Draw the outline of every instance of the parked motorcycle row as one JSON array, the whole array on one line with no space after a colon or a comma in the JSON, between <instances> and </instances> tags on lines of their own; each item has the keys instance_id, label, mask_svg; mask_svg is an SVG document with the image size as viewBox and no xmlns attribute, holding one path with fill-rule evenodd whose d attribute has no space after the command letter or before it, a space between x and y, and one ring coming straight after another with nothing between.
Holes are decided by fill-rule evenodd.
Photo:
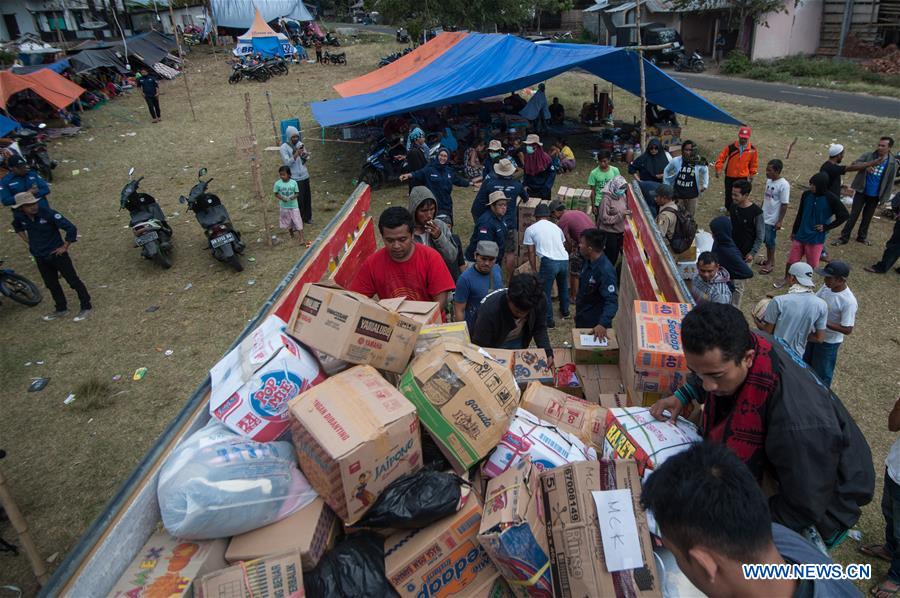
<instances>
[{"instance_id":1,"label":"parked motorcycle row","mask_svg":"<svg viewBox=\"0 0 900 598\"><path fill-rule=\"evenodd\" d=\"M244 79L261 82L266 81L274 76L285 75L289 73L288 63L283 58L277 57L272 57L246 64L242 63L233 64L231 75L229 77L229 83L235 84Z\"/></svg>"},{"instance_id":2,"label":"parked motorcycle row","mask_svg":"<svg viewBox=\"0 0 900 598\"><path fill-rule=\"evenodd\" d=\"M379 61L378 68L383 67L395 61L404 56L412 51L412 47L408 47L403 50L395 52L385 56Z\"/></svg>"},{"instance_id":3,"label":"parked motorcycle row","mask_svg":"<svg viewBox=\"0 0 900 598\"><path fill-rule=\"evenodd\" d=\"M329 51L325 50L321 60L321 64L326 64L346 65L346 52L336 53L330 53Z\"/></svg>"}]
</instances>

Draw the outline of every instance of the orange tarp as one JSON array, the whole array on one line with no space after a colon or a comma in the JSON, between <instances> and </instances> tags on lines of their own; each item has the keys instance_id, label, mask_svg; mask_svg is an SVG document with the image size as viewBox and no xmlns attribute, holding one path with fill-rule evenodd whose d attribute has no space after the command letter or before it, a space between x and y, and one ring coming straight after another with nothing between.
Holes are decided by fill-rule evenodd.
<instances>
[{"instance_id":1,"label":"orange tarp","mask_svg":"<svg viewBox=\"0 0 900 598\"><path fill-rule=\"evenodd\" d=\"M257 7L255 14L254 20L249 30L239 37L250 37L257 36L264 37L277 35L275 31L264 21Z\"/></svg>"},{"instance_id":2,"label":"orange tarp","mask_svg":"<svg viewBox=\"0 0 900 598\"><path fill-rule=\"evenodd\" d=\"M465 32L444 32L408 54L389 64L367 74L334 86L335 90L343 97L375 92L393 85L424 68L448 50L468 34Z\"/></svg>"},{"instance_id":3,"label":"orange tarp","mask_svg":"<svg viewBox=\"0 0 900 598\"><path fill-rule=\"evenodd\" d=\"M0 71L0 108L6 109L8 99L13 95L27 89L31 90L52 105L59 109L64 108L73 102L87 90L49 69L42 69L35 72L23 75L18 75L8 71Z\"/></svg>"}]
</instances>

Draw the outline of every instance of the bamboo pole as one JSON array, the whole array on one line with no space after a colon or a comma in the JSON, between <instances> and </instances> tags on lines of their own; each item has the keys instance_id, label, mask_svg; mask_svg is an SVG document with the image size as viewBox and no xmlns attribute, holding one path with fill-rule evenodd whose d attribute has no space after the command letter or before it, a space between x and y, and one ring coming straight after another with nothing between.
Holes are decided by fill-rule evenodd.
<instances>
[{"instance_id":1,"label":"bamboo pole","mask_svg":"<svg viewBox=\"0 0 900 598\"><path fill-rule=\"evenodd\" d=\"M640 143L642 150L646 147L646 130L647 126L646 119L646 99L645 76L642 44L641 35L641 0L636 0L635 27L639 61L640 93Z\"/></svg>"},{"instance_id":2,"label":"bamboo pole","mask_svg":"<svg viewBox=\"0 0 900 598\"><path fill-rule=\"evenodd\" d=\"M40 585L45 585L49 579L45 562L41 557L33 540L25 518L19 510L6 486L6 478L0 469L0 504L6 512L12 524L18 535L20 543L31 565L35 577Z\"/></svg>"},{"instance_id":3,"label":"bamboo pole","mask_svg":"<svg viewBox=\"0 0 900 598\"><path fill-rule=\"evenodd\" d=\"M245 117L253 147L251 158L251 169L256 200L262 205L263 219L267 245L272 246L272 239L269 232L268 217L266 203L263 198L262 187L260 164L259 165L260 158L257 141L255 136L251 114L251 102L249 92L244 92L244 111Z\"/></svg>"},{"instance_id":4,"label":"bamboo pole","mask_svg":"<svg viewBox=\"0 0 900 598\"><path fill-rule=\"evenodd\" d=\"M197 121L192 101L188 79L188 69L184 57L182 49L182 40L177 26L175 20L173 7L171 0L168 3L170 18L176 38L177 48L178 46L179 59L181 63L183 79L185 84L189 106L191 111L193 122Z\"/></svg>"},{"instance_id":5,"label":"bamboo pole","mask_svg":"<svg viewBox=\"0 0 900 598\"><path fill-rule=\"evenodd\" d=\"M269 90L266 90L265 94L266 96L268 107L271 122L276 146L280 145L281 141L280 135L277 128L272 105L271 98L271 94Z\"/></svg>"}]
</instances>

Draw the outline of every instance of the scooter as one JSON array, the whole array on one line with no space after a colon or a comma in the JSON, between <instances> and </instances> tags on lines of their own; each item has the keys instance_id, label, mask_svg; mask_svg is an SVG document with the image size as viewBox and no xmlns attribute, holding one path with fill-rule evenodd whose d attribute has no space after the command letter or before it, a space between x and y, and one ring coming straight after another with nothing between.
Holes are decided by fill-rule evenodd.
<instances>
[{"instance_id":1,"label":"scooter","mask_svg":"<svg viewBox=\"0 0 900 598\"><path fill-rule=\"evenodd\" d=\"M410 37L408 33L405 28L398 28L396 32L395 38L398 43L410 43Z\"/></svg>"},{"instance_id":2,"label":"scooter","mask_svg":"<svg viewBox=\"0 0 900 598\"><path fill-rule=\"evenodd\" d=\"M404 159L402 155L405 151L400 143L391 146L385 138L381 138L373 146L366 158L359 180L369 185L373 190L388 182L397 181L403 172Z\"/></svg>"},{"instance_id":3,"label":"scooter","mask_svg":"<svg viewBox=\"0 0 900 598\"><path fill-rule=\"evenodd\" d=\"M244 267L240 260L239 254L243 253L245 245L241 240L241 235L233 226L229 214L217 195L207 192L208 185L213 179L201 180L208 172L205 167L198 171L198 181L190 191L188 197L180 196L179 202L187 205L190 210L194 212L198 222L203 228L208 242L208 246L217 260L226 263L238 272L242 272Z\"/></svg>"},{"instance_id":4,"label":"scooter","mask_svg":"<svg viewBox=\"0 0 900 598\"><path fill-rule=\"evenodd\" d=\"M38 305L42 301L42 296L39 289L35 284L25 277L16 273L12 269L4 268L0 268L0 295L7 297L21 304L31 307ZM0 266L2 266L2 260L0 260Z\"/></svg>"},{"instance_id":5,"label":"scooter","mask_svg":"<svg viewBox=\"0 0 900 598\"><path fill-rule=\"evenodd\" d=\"M680 72L687 71L698 73L705 71L705 63L701 55L696 51L695 51L689 55L685 52L680 53L675 60L674 64L675 70Z\"/></svg>"},{"instance_id":6,"label":"scooter","mask_svg":"<svg viewBox=\"0 0 900 598\"><path fill-rule=\"evenodd\" d=\"M172 265L172 229L166 220L163 211L152 195L138 192L138 187L143 178L133 179L134 170L133 166L129 171L129 182L122 190L120 200L120 209L128 209L130 216L130 225L135 238L135 246L140 247L142 257L152 260L165 269L169 269Z\"/></svg>"},{"instance_id":7,"label":"scooter","mask_svg":"<svg viewBox=\"0 0 900 598\"><path fill-rule=\"evenodd\" d=\"M36 171L48 182L52 182L52 170L56 167L57 163L49 158L46 142L49 136L45 133L25 128L22 128L20 132L16 135L17 140L22 156L27 162L30 168ZM47 126L42 123L38 128L42 129Z\"/></svg>"}]
</instances>

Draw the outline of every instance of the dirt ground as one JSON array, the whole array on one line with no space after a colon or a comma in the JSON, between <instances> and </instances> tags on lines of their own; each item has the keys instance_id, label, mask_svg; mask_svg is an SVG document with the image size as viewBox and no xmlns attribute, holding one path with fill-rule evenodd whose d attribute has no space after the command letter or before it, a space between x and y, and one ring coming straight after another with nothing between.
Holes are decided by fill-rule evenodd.
<instances>
[{"instance_id":1,"label":"dirt ground","mask_svg":"<svg viewBox=\"0 0 900 598\"><path fill-rule=\"evenodd\" d=\"M39 548L52 567L58 564L297 258L306 250L280 233L281 244L266 246L261 205L253 199L249 163L235 152L235 139L248 133L244 115L244 93L250 96L253 127L262 144L276 145L265 94L269 91L275 120L299 116L312 158L310 162L315 224L305 233L311 241L354 188L366 146L333 140L340 131L322 132L311 119L309 102L337 96L330 86L373 69L381 56L399 48L393 42L346 44L348 66L301 65L266 83L227 84L228 65L202 50L190 56L188 76L196 120L192 119L183 78L161 84L163 122L151 125L144 102L136 92L84 115L85 129L76 137L52 143L49 151L58 161L50 203L78 225L80 238L70 252L94 299L95 313L87 322L42 322L39 316L53 309L49 296L35 309L4 301L0 313L0 446L9 453L2 463L10 490L25 514ZM894 272L880 277L862 272L862 266L876 262L889 235L890 223L880 218L871 225L872 248L853 243L831 252L855 268L849 283L861 303L856 328L841 350L834 386L868 437L878 472L894 436L886 431L886 415L899 395L896 358L900 336L900 313L895 307L900 280ZM783 158L792 139L798 138L784 172L796 190L818 169L829 143L840 140L850 158L872 148L880 134L900 135L900 122L808 108L712 93L705 96L752 126L763 159ZM212 191L219 194L248 243L243 274L234 273L208 255L199 225L176 199L190 189L199 167L208 167ZM127 214L118 210L119 194L131 165L144 180L140 189L157 197L174 228L175 264L168 272L142 260L132 243ZM548 81L548 95L559 97L572 115L589 96L595 79L569 73ZM735 128L688 118L683 128L709 158L734 137ZM39 275L23 244L8 226L0 228L0 256L6 265L39 282ZM25 557L0 554L0 585L14 583L30 593L35 589ZM579 162L577 172L558 177L557 185L584 186L589 171L592 140L587 135L569 138ZM474 194L470 188L455 191L458 232L466 243L472 229L468 209ZM715 180L701 201L698 221L703 227L722 205L722 180ZM882 531L877 495L858 525L866 540L877 540ZM373 211L407 202L400 187L375 192ZM616 118L630 120L638 113L636 98L616 90ZM266 151L263 164L263 186L267 199L279 165L277 152ZM759 276L750 282L746 310L771 289L772 276ZM835 555L843 562L861 561L850 542ZM40 393L25 392L35 377L50 377L50 384ZM268 201L269 227L277 223L275 201ZM783 264L787 235L779 237L779 266ZM3 522L0 535L14 541L15 531ZM141 381L132 381L132 375L141 366L149 370ZM569 333L560 326L553 333L560 344ZM799 191L794 191L788 222L792 221ZM760 174L754 196L761 201L763 180ZM71 392L77 394L70 406L62 403Z\"/></svg>"}]
</instances>

